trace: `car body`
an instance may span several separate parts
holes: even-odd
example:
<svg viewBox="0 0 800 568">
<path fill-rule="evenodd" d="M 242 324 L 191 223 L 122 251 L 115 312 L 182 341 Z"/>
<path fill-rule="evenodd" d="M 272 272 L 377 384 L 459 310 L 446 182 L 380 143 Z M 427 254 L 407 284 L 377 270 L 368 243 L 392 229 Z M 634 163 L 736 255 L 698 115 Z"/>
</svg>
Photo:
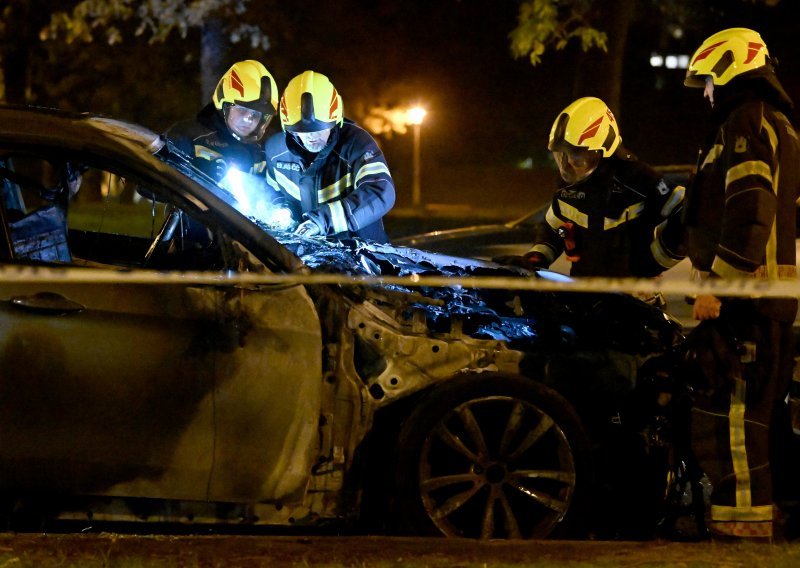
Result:
<svg viewBox="0 0 800 568">
<path fill-rule="evenodd" d="M 620 427 L 619 414 L 636 393 L 637 375 L 644 364 L 666 354 L 682 340 L 678 324 L 654 308 L 627 295 L 481 290 L 452 286 L 433 288 L 280 282 L 226 284 L 226 277 L 235 274 L 470 275 L 516 273 L 491 263 L 354 240 L 331 241 L 274 230 L 240 212 L 242 201 L 207 178 L 164 138 L 141 127 L 107 118 L 39 109 L 0 107 L 0 224 L 4 227 L 0 255 L 0 493 L 7 511 L 33 511 L 52 518 L 197 523 L 308 525 L 361 520 L 415 533 L 484 538 L 542 538 L 585 518 L 598 493 L 613 498 L 619 468 L 633 471 L 626 458 L 610 460 L 611 467 L 596 467 L 597 453 Z M 213 275 L 212 283 L 189 280 L 186 271 Z M 31 271 L 41 279 L 14 280 L 14 270 Z M 559 278 L 544 270 L 536 278 Z"/>
</svg>

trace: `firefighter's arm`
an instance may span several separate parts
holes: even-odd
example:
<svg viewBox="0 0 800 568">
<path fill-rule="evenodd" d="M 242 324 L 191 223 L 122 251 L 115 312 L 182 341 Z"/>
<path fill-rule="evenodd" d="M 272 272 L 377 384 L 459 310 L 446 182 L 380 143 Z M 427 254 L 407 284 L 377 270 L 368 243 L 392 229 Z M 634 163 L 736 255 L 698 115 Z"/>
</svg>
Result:
<svg viewBox="0 0 800 568">
<path fill-rule="evenodd" d="M 318 225 L 323 234 L 337 234 L 349 231 L 354 232 L 379 220 L 389 212 L 395 203 L 395 186 L 388 167 L 382 154 L 372 140 L 355 160 L 351 170 L 353 178 L 353 191 L 342 199 L 334 200 L 320 206 L 317 210 L 306 212 L 305 216 Z"/>
<path fill-rule="evenodd" d="M 554 199 L 547 211 L 545 217 L 545 222 L 536 226 L 534 237 L 534 244 L 528 253 L 539 253 L 544 259 L 549 267 L 564 251 L 565 247 L 564 242 L 564 238 L 560 236 L 558 231 L 563 227 L 565 223 L 559 216 L 560 211 L 558 203 L 556 199 Z"/>
<path fill-rule="evenodd" d="M 775 221 L 777 199 L 774 192 L 772 164 L 777 142 L 772 140 L 760 124 L 755 124 L 755 118 L 741 113 L 733 115 L 723 133 L 724 151 L 720 158 L 726 170 L 725 183 L 725 201 L 720 242 L 712 266 L 712 272 L 724 278 L 748 277 L 764 262 L 772 227 Z"/>
</svg>

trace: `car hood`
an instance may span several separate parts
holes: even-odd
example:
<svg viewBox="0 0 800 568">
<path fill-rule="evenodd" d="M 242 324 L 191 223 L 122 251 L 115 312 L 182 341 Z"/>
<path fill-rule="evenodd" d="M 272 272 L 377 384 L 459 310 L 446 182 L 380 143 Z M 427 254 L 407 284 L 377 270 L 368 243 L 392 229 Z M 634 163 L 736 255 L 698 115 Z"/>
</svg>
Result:
<svg viewBox="0 0 800 568">
<path fill-rule="evenodd" d="M 655 341 L 644 349 L 652 350 L 656 343 L 671 342 L 675 328 L 662 312 L 628 295 L 614 293 L 584 294 L 522 290 L 479 289 L 454 286 L 431 288 L 389 284 L 369 289 L 380 296 L 380 302 L 391 303 L 403 315 L 410 318 L 415 310 L 424 312 L 430 331 L 448 331 L 456 318 L 464 333 L 473 337 L 508 341 L 516 348 L 527 351 L 548 345 L 559 348 L 580 346 L 605 348 L 624 345 L 624 351 L 642 350 L 642 341 L 648 337 Z M 417 249 L 376 243 L 359 239 L 338 240 L 302 237 L 289 233 L 274 234 L 279 241 L 315 272 L 373 276 L 517 276 L 569 282 L 569 277 L 545 270 L 532 272 L 491 262 L 439 254 Z M 605 333 L 612 328 L 617 331 Z"/>
</svg>

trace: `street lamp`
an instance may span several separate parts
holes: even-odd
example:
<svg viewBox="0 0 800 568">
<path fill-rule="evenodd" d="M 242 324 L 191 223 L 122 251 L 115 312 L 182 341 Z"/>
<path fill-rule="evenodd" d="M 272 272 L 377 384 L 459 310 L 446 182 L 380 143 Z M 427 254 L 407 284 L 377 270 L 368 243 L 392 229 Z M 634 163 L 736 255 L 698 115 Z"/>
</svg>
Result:
<svg viewBox="0 0 800 568">
<path fill-rule="evenodd" d="M 407 112 L 407 123 L 413 125 L 413 172 L 412 195 L 412 206 L 418 209 L 421 205 L 421 186 L 420 182 L 421 162 L 420 141 L 421 125 L 426 114 L 426 110 L 418 106 L 409 109 Z"/>
</svg>

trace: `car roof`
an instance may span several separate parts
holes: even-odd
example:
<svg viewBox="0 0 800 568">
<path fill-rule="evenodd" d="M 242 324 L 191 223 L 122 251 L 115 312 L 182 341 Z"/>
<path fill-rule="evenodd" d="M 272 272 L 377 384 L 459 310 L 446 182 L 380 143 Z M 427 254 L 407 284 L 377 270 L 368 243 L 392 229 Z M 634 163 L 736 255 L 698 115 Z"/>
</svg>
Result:
<svg viewBox="0 0 800 568">
<path fill-rule="evenodd" d="M 192 186 L 197 180 L 190 179 L 173 164 L 168 164 L 154 154 L 160 151 L 167 143 L 164 137 L 145 127 L 129 122 L 89 113 L 79 113 L 39 107 L 7 105 L 0 105 L 0 145 L 13 142 L 16 146 L 28 144 L 32 146 L 52 146 L 76 152 L 86 152 L 132 166 L 148 168 L 152 174 L 168 182 L 180 183 L 180 191 L 171 183 L 172 187 L 176 188 L 175 195 L 197 204 L 201 189 L 205 198 L 221 204 L 221 199 L 200 185 Z M 275 268 L 292 271 L 303 268 L 302 262 L 293 254 L 254 224 L 237 222 L 241 215 L 231 207 L 216 211 L 216 220 L 223 220 L 243 243 L 264 250 L 267 255 L 260 258 Z"/>
<path fill-rule="evenodd" d="M 39 143 L 53 139 L 56 132 L 61 145 L 78 150 L 90 147 L 95 149 L 99 146 L 125 146 L 127 151 L 134 151 L 153 154 L 164 146 L 165 140 L 158 134 L 142 126 L 125 121 L 88 113 L 78 113 L 49 108 L 7 105 L 0 105 L 0 139 L 8 136 L 17 141 L 27 141 L 31 143 Z"/>
</svg>

